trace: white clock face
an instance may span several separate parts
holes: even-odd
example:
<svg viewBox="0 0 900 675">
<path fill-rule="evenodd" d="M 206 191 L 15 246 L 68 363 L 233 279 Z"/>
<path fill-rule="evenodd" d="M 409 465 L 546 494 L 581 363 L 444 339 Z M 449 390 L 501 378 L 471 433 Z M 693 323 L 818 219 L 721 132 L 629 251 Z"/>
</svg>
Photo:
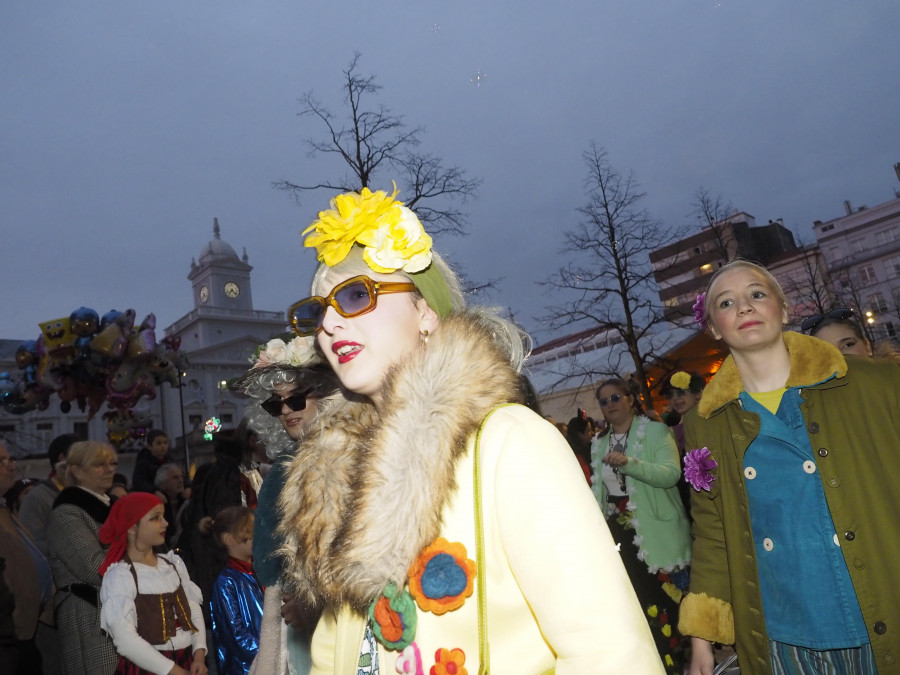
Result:
<svg viewBox="0 0 900 675">
<path fill-rule="evenodd" d="M 199 298 L 201 302 L 207 302 L 209 295 L 209 290 L 205 285 L 200 288 L 199 294 Z"/>
<path fill-rule="evenodd" d="M 239 296 L 240 290 L 239 286 L 235 282 L 231 281 L 225 284 L 224 289 L 227 296 L 231 298 L 235 298 Z"/>
</svg>

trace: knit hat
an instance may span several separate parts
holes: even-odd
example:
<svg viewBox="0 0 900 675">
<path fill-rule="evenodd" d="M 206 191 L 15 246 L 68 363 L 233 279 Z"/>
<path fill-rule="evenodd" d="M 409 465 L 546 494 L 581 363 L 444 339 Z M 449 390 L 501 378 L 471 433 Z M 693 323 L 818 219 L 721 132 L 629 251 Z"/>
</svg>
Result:
<svg viewBox="0 0 900 675">
<path fill-rule="evenodd" d="M 127 533 L 130 528 L 137 523 L 151 510 L 162 502 L 155 494 L 143 492 L 133 492 L 125 495 L 114 502 L 109 515 L 99 531 L 99 539 L 101 543 L 110 547 L 102 564 L 99 569 L 99 573 L 102 577 L 109 567 L 123 558 L 127 549 Z"/>
</svg>

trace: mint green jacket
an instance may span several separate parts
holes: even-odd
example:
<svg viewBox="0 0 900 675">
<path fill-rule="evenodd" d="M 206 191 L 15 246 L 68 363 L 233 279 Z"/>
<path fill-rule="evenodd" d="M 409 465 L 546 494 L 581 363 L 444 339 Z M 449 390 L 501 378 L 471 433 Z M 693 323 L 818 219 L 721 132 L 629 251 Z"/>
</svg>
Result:
<svg viewBox="0 0 900 675">
<path fill-rule="evenodd" d="M 631 523 L 635 531 L 635 543 L 639 549 L 639 556 L 647 565 L 650 572 L 671 571 L 689 565 L 691 548 L 690 525 L 677 486 L 681 473 L 679 455 L 673 435 L 667 425 L 651 421 L 645 417 L 635 417 L 628 437 L 626 453 L 630 461 L 619 470 L 626 478 L 626 492 L 629 496 L 629 508 L 633 517 Z M 609 434 L 594 441 L 592 445 L 592 460 L 594 472 L 593 491 L 608 518 L 613 510 L 607 499 L 607 490 L 600 476 L 602 457 L 608 452 Z"/>
</svg>

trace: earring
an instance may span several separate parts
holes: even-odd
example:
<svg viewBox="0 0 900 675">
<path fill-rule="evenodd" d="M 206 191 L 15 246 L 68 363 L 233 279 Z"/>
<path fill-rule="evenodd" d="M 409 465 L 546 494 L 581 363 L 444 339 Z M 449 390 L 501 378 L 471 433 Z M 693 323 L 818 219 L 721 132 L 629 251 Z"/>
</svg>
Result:
<svg viewBox="0 0 900 675">
<path fill-rule="evenodd" d="M 426 329 L 421 332 L 420 335 L 423 344 L 427 345 L 429 339 L 429 335 L 430 335 L 429 331 Z"/>
</svg>

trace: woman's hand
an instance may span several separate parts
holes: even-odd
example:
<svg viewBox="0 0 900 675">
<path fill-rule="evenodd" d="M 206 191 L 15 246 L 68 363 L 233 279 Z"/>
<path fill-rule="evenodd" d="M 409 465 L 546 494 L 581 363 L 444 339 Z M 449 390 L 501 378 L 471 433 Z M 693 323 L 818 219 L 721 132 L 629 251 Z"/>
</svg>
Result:
<svg viewBox="0 0 900 675">
<path fill-rule="evenodd" d="M 207 675 L 207 668 L 205 664 L 206 649 L 198 649 L 193 652 L 192 659 L 192 664 L 189 673 L 191 675 Z"/>
<path fill-rule="evenodd" d="M 188 672 L 181 667 L 176 664 L 174 664 L 172 668 L 167 675 L 189 675 Z"/>
<path fill-rule="evenodd" d="M 712 643 L 704 639 L 692 636 L 691 641 L 692 655 L 688 675 L 713 675 L 715 667 L 715 662 Z"/>
<path fill-rule="evenodd" d="M 619 452 L 609 452 L 601 458 L 602 463 L 606 464 L 614 468 L 619 468 L 624 466 L 629 462 L 629 458 L 626 454 Z"/>
<path fill-rule="evenodd" d="M 283 603 L 281 610 L 281 615 L 284 621 L 296 631 L 301 632 L 306 630 L 315 622 L 315 617 L 306 605 L 293 595 L 288 593 L 283 593 L 282 598 Z"/>
</svg>

